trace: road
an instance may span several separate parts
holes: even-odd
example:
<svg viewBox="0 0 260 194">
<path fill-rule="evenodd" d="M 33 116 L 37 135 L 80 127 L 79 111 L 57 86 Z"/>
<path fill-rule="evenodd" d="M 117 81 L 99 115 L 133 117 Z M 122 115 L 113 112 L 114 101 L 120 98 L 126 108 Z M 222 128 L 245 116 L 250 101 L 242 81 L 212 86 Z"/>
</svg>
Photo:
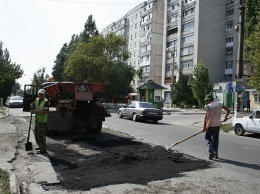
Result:
<svg viewBox="0 0 260 194">
<path fill-rule="evenodd" d="M 260 180 L 260 154 L 259 145 L 260 141 L 259 136 L 247 135 L 241 137 L 237 136 L 233 133 L 229 133 L 221 132 L 220 137 L 219 160 L 214 160 L 219 167 L 221 167 L 221 171 L 228 176 L 233 177 L 237 177 L 237 183 L 251 185 L 250 188 L 257 188 L 258 192 L 260 192 L 260 186 L 258 185 Z M 126 119 L 119 119 L 116 113 L 112 113 L 112 117 L 106 119 L 105 126 L 118 130 L 144 140 L 164 146 L 168 146 L 181 140 L 201 130 L 200 125 L 202 128 L 202 122 L 204 118 L 204 114 L 191 114 L 183 115 L 178 113 L 169 115 L 164 115 L 164 119 L 157 124 L 149 123 L 136 122 Z M 206 145 L 204 141 L 204 135 L 203 133 L 173 147 L 172 149 L 188 154 L 197 158 L 207 160 L 208 157 Z M 254 193 L 254 190 L 248 190 L 247 193 Z M 192 126 L 193 123 L 197 123 L 197 127 Z"/>
<path fill-rule="evenodd" d="M 260 188 L 259 184 L 260 176 L 259 144 L 260 138 L 250 135 L 239 137 L 232 133 L 223 133 L 220 134 L 220 143 L 219 160 L 214 160 L 215 163 L 219 168 L 210 169 L 208 170 L 185 173 L 185 176 L 177 179 L 171 179 L 171 187 L 175 188 L 176 184 L 180 184 L 183 190 L 190 190 L 194 193 L 206 193 L 201 191 L 206 187 L 207 193 L 215 193 L 219 191 L 218 193 L 246 193 L 253 194 L 260 193 Z M 185 115 L 177 113 L 174 113 L 170 115 L 164 115 L 164 119 L 156 124 L 147 122 L 136 122 L 126 119 L 119 119 L 115 113 L 111 113 L 112 117 L 107 118 L 103 125 L 110 128 L 129 134 L 143 140 L 164 146 L 168 146 L 181 140 L 186 137 L 191 135 L 201 130 L 204 114 L 189 114 Z M 190 155 L 196 158 L 207 160 L 208 157 L 206 147 L 204 140 L 204 134 L 200 134 L 172 148 L 177 151 Z M 29 113 L 23 113 L 21 109 L 10 109 L 9 111 L 10 115 L 21 117 L 30 115 Z M 193 127 L 196 122 L 197 127 Z M 96 192 L 100 194 L 105 192 Z M 117 187 L 113 186 L 113 190 Z"/>
</svg>

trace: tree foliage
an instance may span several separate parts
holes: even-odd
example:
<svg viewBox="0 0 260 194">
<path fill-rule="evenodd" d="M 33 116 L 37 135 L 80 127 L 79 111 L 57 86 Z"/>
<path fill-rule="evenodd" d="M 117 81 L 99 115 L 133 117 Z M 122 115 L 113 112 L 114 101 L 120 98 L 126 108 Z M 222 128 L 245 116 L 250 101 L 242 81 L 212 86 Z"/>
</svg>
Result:
<svg viewBox="0 0 260 194">
<path fill-rule="evenodd" d="M 173 101 L 177 102 L 178 105 L 182 102 L 187 104 L 191 104 L 192 102 L 193 96 L 191 88 L 189 84 L 189 77 L 185 76 L 181 71 L 180 74 L 178 82 L 174 85 L 173 92 Z"/>
<path fill-rule="evenodd" d="M 83 42 L 89 43 L 88 42 L 90 38 L 90 37 L 98 35 L 99 33 L 96 26 L 95 20 L 93 20 L 93 16 L 91 15 L 89 16 L 88 17 L 88 18 L 84 26 L 84 28 L 83 32 L 80 33 L 80 38 L 82 38 Z"/>
<path fill-rule="evenodd" d="M 83 42 L 79 42 L 76 47 L 75 51 L 70 55 L 67 61 L 64 71 L 64 75 L 66 79 L 70 81 L 87 82 L 99 82 L 108 84 L 110 86 L 111 94 L 118 94 L 122 92 L 125 88 L 129 88 L 131 80 L 135 74 L 135 70 L 123 62 L 129 57 L 128 53 L 125 48 L 127 44 L 126 39 L 122 36 L 118 36 L 113 33 L 104 36 L 100 35 L 94 36 L 90 38 L 88 43 Z M 121 80 L 120 84 L 117 80 Z"/>
<path fill-rule="evenodd" d="M 96 27 L 95 21 L 93 19 L 92 15 L 90 15 L 87 20 L 84 26 L 84 30 L 79 34 L 81 35 L 75 35 L 75 34 L 72 36 L 70 41 L 69 44 L 65 43 L 62 47 L 60 51 L 56 57 L 56 60 L 54 61 L 55 65 L 53 67 L 52 76 L 53 74 L 53 79 L 57 81 L 63 81 L 67 78 L 64 77 L 64 70 L 66 62 L 71 53 L 73 53 L 76 48 L 76 47 L 79 42 L 83 42 L 87 43 L 88 42 L 90 37 L 98 35 L 98 31 Z"/>
<path fill-rule="evenodd" d="M 0 98 L 3 98 L 4 102 L 5 102 L 8 96 L 11 95 L 12 91 L 12 89 L 15 85 L 17 79 L 21 78 L 24 72 L 20 67 L 20 65 L 12 62 L 11 61 L 10 55 L 8 50 L 7 49 L 3 50 L 2 46 L 3 44 L 4 43 L 0 42 L 0 85 Z"/>
<path fill-rule="evenodd" d="M 49 77 L 49 76 L 47 73 L 45 76 L 45 72 L 46 70 L 44 66 L 42 69 L 38 69 L 36 73 L 35 72 L 33 77 L 32 84 L 33 85 L 37 86 L 37 88 L 41 88 L 41 84 L 45 82 L 47 82 L 47 80 Z"/>
<path fill-rule="evenodd" d="M 249 48 L 247 52 L 247 59 L 252 63 L 254 68 L 253 73 L 253 74 L 250 79 L 250 85 L 254 86 L 254 88 L 260 90 L 260 22 L 254 27 L 255 29 L 246 40 L 246 46 Z M 260 13 L 258 16 L 258 20 L 260 21 Z"/>
<path fill-rule="evenodd" d="M 259 24 L 259 19 L 257 18 L 260 12 L 260 0 L 246 0 L 245 13 L 245 21 L 246 19 L 245 28 L 245 36 L 246 38 L 249 37 L 252 32 L 256 30 L 256 25 Z"/>
<path fill-rule="evenodd" d="M 194 68 L 193 75 L 194 76 L 191 80 L 190 85 L 191 83 L 191 88 L 195 99 L 199 102 L 200 106 L 204 104 L 204 99 L 206 95 L 213 91 L 213 85 L 210 81 L 208 69 L 203 61 L 199 61 L 201 62 Z"/>
</svg>

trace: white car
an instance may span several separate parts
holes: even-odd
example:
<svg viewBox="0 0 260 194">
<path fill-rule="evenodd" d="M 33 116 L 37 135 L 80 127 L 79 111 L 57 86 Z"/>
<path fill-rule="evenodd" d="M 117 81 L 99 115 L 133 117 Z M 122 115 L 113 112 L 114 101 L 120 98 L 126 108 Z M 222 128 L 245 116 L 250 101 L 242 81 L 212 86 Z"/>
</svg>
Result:
<svg viewBox="0 0 260 194">
<path fill-rule="evenodd" d="M 244 135 L 245 132 L 254 133 L 259 134 L 260 132 L 260 108 L 257 108 L 249 117 L 237 118 L 236 117 L 236 112 L 232 122 L 232 126 L 236 135 L 240 136 Z"/>
</svg>

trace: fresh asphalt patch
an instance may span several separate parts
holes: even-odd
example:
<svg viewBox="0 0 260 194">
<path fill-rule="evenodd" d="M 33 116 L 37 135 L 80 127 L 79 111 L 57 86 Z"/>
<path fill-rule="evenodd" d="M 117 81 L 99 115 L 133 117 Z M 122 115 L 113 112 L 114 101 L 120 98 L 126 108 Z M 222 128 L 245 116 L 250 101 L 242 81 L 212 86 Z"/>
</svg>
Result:
<svg viewBox="0 0 260 194">
<path fill-rule="evenodd" d="M 92 188 L 96 188 L 111 185 L 128 183 L 145 185 L 152 181 L 164 180 L 165 179 L 180 177 L 184 172 L 216 167 L 208 161 L 195 158 L 173 150 L 167 152 L 160 146 L 153 145 L 139 141 L 128 135 L 109 129 L 103 129 L 101 134 L 95 135 L 90 135 L 83 132 L 62 134 L 58 136 L 48 138 L 48 151 L 51 163 L 58 176 L 61 183 L 52 187 L 74 191 L 87 191 Z"/>
</svg>

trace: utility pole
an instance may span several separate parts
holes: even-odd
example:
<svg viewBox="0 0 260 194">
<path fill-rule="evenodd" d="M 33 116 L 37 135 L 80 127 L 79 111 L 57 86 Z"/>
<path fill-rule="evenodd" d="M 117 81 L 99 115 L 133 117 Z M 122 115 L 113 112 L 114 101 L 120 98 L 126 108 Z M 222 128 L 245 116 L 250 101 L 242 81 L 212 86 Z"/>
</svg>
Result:
<svg viewBox="0 0 260 194">
<path fill-rule="evenodd" d="M 239 37 L 238 54 L 238 72 L 237 77 L 240 81 L 242 79 L 243 75 L 243 64 L 244 44 L 244 33 L 245 15 L 245 4 L 244 0 L 240 0 L 239 5 L 240 14 L 239 25 L 241 25 L 237 28 L 239 28 Z M 241 91 L 237 91 L 237 112 L 240 112 L 241 106 Z M 237 82 L 236 84 L 238 84 Z"/>
<path fill-rule="evenodd" d="M 171 89 L 171 93 L 173 94 L 174 83 L 174 76 L 175 64 L 174 66 L 175 60 L 175 47 L 173 47 L 173 51 L 171 52 L 172 60 L 172 77 L 171 81 L 172 79 Z M 173 99 L 171 99 L 171 107 L 173 107 Z M 174 96 L 172 94 L 172 97 Z"/>
</svg>

